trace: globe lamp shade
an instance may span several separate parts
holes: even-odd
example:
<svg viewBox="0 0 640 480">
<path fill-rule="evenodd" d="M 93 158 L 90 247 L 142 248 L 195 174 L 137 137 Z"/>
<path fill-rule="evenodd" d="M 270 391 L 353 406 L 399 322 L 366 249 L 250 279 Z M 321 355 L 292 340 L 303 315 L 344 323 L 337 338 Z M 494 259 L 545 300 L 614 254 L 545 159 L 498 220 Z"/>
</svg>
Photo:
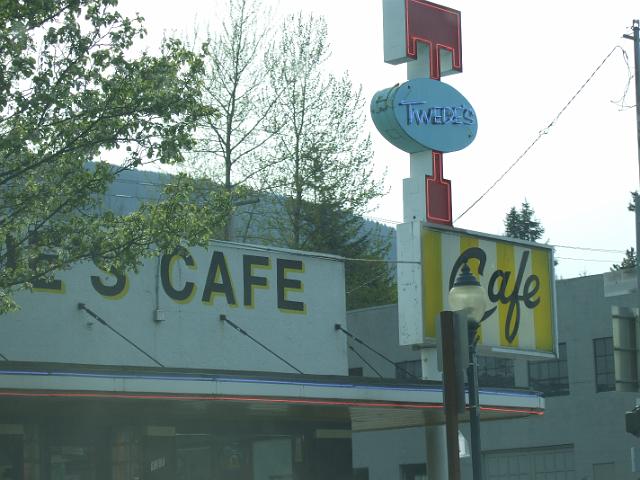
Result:
<svg viewBox="0 0 640 480">
<path fill-rule="evenodd" d="M 465 263 L 462 267 L 453 287 L 449 292 L 448 298 L 449 302 L 449 306 L 452 311 L 468 310 L 472 320 L 480 322 L 485 311 L 486 307 L 486 293 L 476 278 L 470 271 L 469 266 Z"/>
</svg>

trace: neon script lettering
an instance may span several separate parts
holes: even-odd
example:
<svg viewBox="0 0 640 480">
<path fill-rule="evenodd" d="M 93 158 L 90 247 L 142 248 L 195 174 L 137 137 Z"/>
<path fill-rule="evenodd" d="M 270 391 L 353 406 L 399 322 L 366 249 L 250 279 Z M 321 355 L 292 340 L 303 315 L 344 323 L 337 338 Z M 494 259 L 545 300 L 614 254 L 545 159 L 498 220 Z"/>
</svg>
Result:
<svg viewBox="0 0 640 480">
<path fill-rule="evenodd" d="M 425 101 L 402 101 L 398 104 L 406 106 L 406 117 L 407 125 L 422 125 L 473 125 L 476 121 L 475 113 L 472 109 L 462 106 L 434 106 L 426 109 L 418 108 L 415 106 L 427 104 Z"/>
</svg>

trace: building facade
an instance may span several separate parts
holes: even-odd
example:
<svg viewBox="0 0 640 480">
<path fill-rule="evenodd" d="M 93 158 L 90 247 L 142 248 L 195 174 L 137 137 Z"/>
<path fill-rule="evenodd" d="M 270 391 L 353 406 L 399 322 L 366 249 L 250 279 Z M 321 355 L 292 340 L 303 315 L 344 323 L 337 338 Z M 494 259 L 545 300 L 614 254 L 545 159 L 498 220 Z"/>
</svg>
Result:
<svg viewBox="0 0 640 480">
<path fill-rule="evenodd" d="M 368 469 L 353 466 L 352 437 L 371 431 L 419 428 L 443 422 L 442 384 L 421 380 L 410 363 L 400 368 L 405 377 L 394 379 L 395 366 L 381 378 L 349 376 L 350 333 L 346 321 L 344 260 L 336 256 L 231 242 L 211 242 L 207 248 L 188 248 L 146 259 L 138 271 L 121 274 L 106 273 L 88 261 L 75 265 L 15 296 L 21 309 L 0 317 L 0 479 L 5 480 L 284 480 L 367 479 Z M 157 198 L 165 176 L 148 172 L 124 172 L 106 195 L 104 207 L 122 215 L 132 211 L 143 201 Z M 545 402 L 538 395 L 524 392 L 517 396 L 498 390 L 482 393 L 485 419 L 541 414 Z M 413 358 L 411 351 L 399 360 Z"/>
<path fill-rule="evenodd" d="M 343 261 L 333 256 L 225 242 L 212 242 L 207 249 L 192 248 L 146 260 L 138 272 L 121 275 L 106 273 L 90 263 L 79 264 L 15 296 L 22 309 L 2 316 L 0 327 L 0 478 L 34 480 L 209 480 L 284 480 L 361 479 L 366 472 L 352 466 L 352 432 L 417 427 L 443 422 L 442 387 L 439 382 L 390 378 L 349 377 Z M 496 418 L 540 413 L 544 402 L 536 395 L 524 395 L 514 399 L 498 391 L 484 394 L 483 401 L 494 408 L 484 414 Z"/>
</svg>

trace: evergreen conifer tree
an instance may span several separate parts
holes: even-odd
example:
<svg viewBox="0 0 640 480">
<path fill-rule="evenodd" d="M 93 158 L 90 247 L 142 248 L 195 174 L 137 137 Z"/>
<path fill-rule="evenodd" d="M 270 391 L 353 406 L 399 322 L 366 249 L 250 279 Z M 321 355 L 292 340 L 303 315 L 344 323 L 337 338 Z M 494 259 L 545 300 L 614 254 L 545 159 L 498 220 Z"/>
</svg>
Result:
<svg viewBox="0 0 640 480">
<path fill-rule="evenodd" d="M 520 211 L 513 206 L 506 216 L 504 221 L 505 229 L 505 236 L 531 241 L 536 241 L 540 239 L 544 233 L 544 228 L 539 221 L 535 219 L 535 212 L 526 199 L 521 205 Z"/>
</svg>

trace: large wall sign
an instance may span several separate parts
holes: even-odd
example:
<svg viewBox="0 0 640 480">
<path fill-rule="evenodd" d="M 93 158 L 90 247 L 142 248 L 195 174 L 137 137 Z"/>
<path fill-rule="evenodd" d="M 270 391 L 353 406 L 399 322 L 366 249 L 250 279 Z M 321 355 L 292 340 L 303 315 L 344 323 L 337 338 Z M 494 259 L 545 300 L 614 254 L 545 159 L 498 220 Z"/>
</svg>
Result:
<svg viewBox="0 0 640 480">
<path fill-rule="evenodd" d="M 416 153 L 430 149 L 442 152 L 453 152 L 467 147 L 475 138 L 478 126 L 476 113 L 468 101 L 454 88 L 447 84 L 427 78 L 418 78 L 381 91 L 374 95 L 371 104 L 371 113 L 374 123 L 381 134 L 393 145 L 409 153 Z"/>
<path fill-rule="evenodd" d="M 20 292 L 16 298 L 22 310 L 4 315 L 0 324 L 0 351 L 12 360 L 115 365 L 150 365 L 147 358 L 77 307 L 82 303 L 165 365 L 173 367 L 292 372 L 290 368 L 220 320 L 220 315 L 224 315 L 305 373 L 346 374 L 346 347 L 344 336 L 336 335 L 334 324 L 345 322 L 344 264 L 338 257 L 314 255 L 283 249 L 268 249 L 214 241 L 208 249 L 190 248 L 146 260 L 138 272 L 118 275 L 102 271 L 90 263 L 77 264 L 69 270 L 56 273 L 53 281 L 38 284 L 31 292 Z"/>
<path fill-rule="evenodd" d="M 400 225 L 398 229 L 399 247 L 399 260 L 420 260 L 420 264 L 400 263 L 398 269 L 400 340 L 401 344 L 422 344 L 436 338 L 436 320 L 440 311 L 448 309 L 448 293 L 462 265 L 466 262 L 487 293 L 488 303 L 480 331 L 480 350 L 516 355 L 553 356 L 556 352 L 556 331 L 553 256 L 552 248 L 544 245 L 458 230 L 449 229 L 413 222 Z"/>
</svg>

